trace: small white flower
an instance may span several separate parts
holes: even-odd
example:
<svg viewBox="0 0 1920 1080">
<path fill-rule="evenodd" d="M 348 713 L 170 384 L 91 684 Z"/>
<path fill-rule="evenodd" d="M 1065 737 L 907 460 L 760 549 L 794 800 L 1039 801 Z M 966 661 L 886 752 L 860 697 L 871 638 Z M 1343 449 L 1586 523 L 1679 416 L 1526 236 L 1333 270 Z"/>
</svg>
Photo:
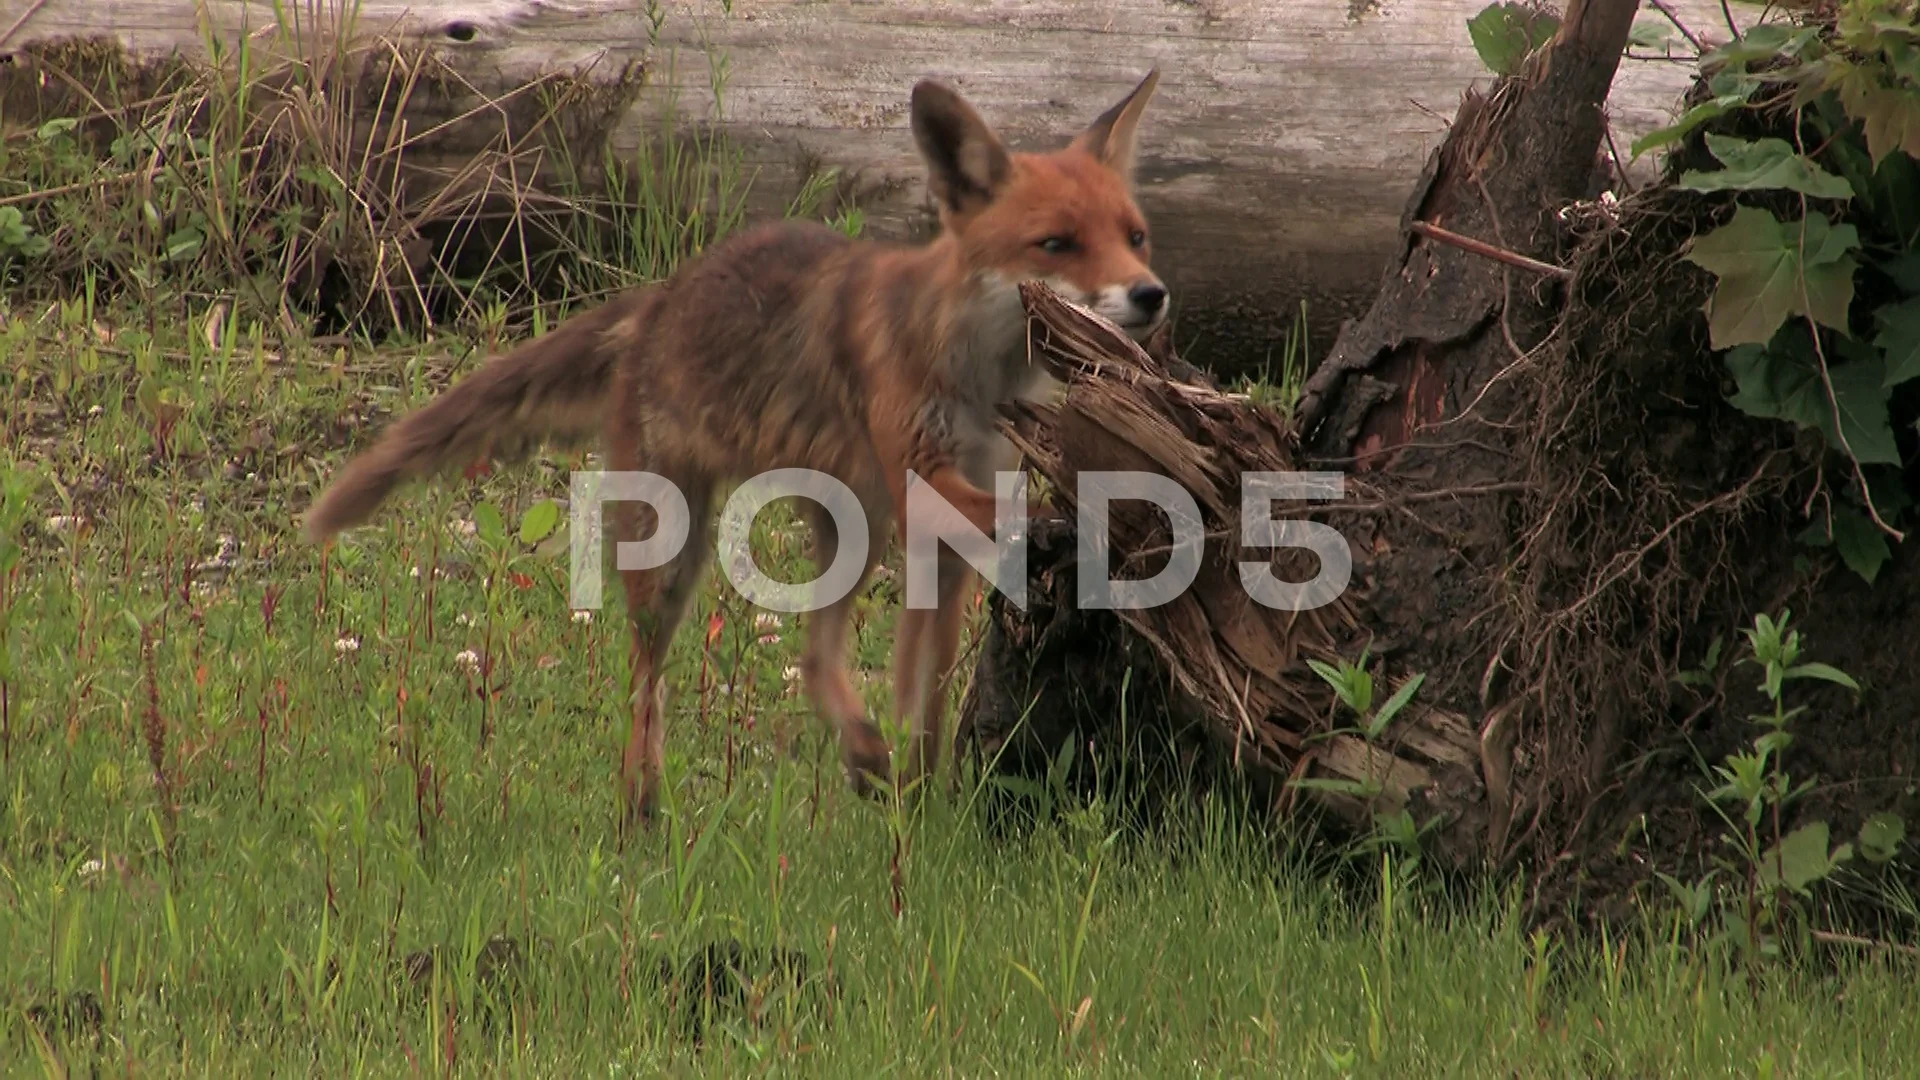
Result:
<svg viewBox="0 0 1920 1080">
<path fill-rule="evenodd" d="M 55 515 L 46 518 L 43 523 L 43 528 L 50 533 L 58 533 L 68 531 L 77 526 L 79 519 L 73 516 L 65 515 Z"/>
<path fill-rule="evenodd" d="M 85 861 L 78 869 L 78 875 L 83 883 L 91 883 L 105 872 L 105 864 L 101 858 L 92 858 Z"/>
<path fill-rule="evenodd" d="M 477 671 L 480 665 L 480 655 L 474 650 L 468 649 L 455 655 L 455 663 L 469 671 Z"/>
<path fill-rule="evenodd" d="M 104 414 L 104 407 L 97 404 L 90 408 L 86 414 L 87 418 L 95 418 Z"/>
<path fill-rule="evenodd" d="M 461 612 L 455 619 L 456 624 L 465 627 L 471 627 L 474 623 L 474 619 L 469 613 Z"/>
<path fill-rule="evenodd" d="M 477 526 L 472 520 L 458 519 L 449 525 L 450 530 L 457 536 L 470 538 L 477 535 Z"/>
<path fill-rule="evenodd" d="M 764 632 L 779 628 L 782 624 L 781 618 L 776 614 L 765 612 L 755 614 L 755 627 Z"/>
<path fill-rule="evenodd" d="M 343 635 L 334 642 L 335 653 L 343 655 L 359 651 L 361 643 L 358 637 L 353 635 Z"/>
<path fill-rule="evenodd" d="M 409 575 L 411 579 L 418 580 L 422 574 L 421 568 L 417 565 L 410 568 Z"/>
</svg>

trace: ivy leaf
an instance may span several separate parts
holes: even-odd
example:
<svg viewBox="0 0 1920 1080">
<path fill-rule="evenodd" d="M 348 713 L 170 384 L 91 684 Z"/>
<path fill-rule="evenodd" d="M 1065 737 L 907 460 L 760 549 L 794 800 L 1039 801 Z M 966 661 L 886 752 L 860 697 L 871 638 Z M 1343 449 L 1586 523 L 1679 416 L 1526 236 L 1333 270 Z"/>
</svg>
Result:
<svg viewBox="0 0 1920 1080">
<path fill-rule="evenodd" d="M 1892 387 L 1920 375 L 1920 295 L 1900 303 L 1884 305 L 1873 313 L 1880 329 L 1872 344 L 1884 354 L 1886 369 L 1885 384 Z"/>
<path fill-rule="evenodd" d="M 1718 95 L 1689 109 L 1668 126 L 1651 131 L 1633 141 L 1630 147 L 1630 157 L 1637 159 L 1648 151 L 1675 143 L 1701 125 L 1744 105 L 1748 98 L 1748 93 L 1729 93 Z"/>
<path fill-rule="evenodd" d="M 1679 187 L 1698 192 L 1770 190 L 1786 189 L 1821 199 L 1849 199 L 1855 193 L 1847 180 L 1829 172 L 1797 151 L 1785 139 L 1765 138 L 1753 141 L 1709 132 L 1705 136 L 1707 147 L 1725 168 L 1715 171 L 1688 170 L 1680 179 Z"/>
<path fill-rule="evenodd" d="M 1876 165 L 1896 150 L 1920 158 L 1920 94 L 1906 87 L 1879 85 L 1865 92 L 1856 109 L 1849 105 L 1849 111 L 1863 122 L 1869 155 Z"/>
<path fill-rule="evenodd" d="M 1832 95 L 1822 95 L 1808 113 L 1827 146 L 1823 157 L 1830 167 L 1848 181 L 1855 193 L 1854 211 L 1892 234 L 1895 247 L 1911 248 L 1920 238 L 1920 168 L 1915 159 L 1905 154 L 1890 155 L 1875 165 L 1861 140 L 1847 132 L 1854 124 Z M 1920 292 L 1920 284 L 1905 286 L 1909 292 Z"/>
<path fill-rule="evenodd" d="M 1835 393 L 1829 401 L 1806 327 L 1794 326 L 1766 346 L 1744 345 L 1729 351 L 1723 360 L 1737 385 L 1728 402 L 1749 415 L 1765 419 L 1786 419 L 1800 426 L 1820 430 L 1834 449 L 1846 452 L 1834 428 L 1834 402 L 1838 404 L 1842 428 L 1854 459 L 1863 464 L 1899 464 L 1900 458 L 1888 414 L 1889 389 L 1884 385 L 1883 366 L 1878 357 L 1847 338 L 1837 342 L 1837 349 L 1847 357 L 1845 362 L 1829 364 L 1828 375 Z"/>
<path fill-rule="evenodd" d="M 1815 25 L 1796 30 L 1790 23 L 1776 22 L 1751 27 L 1741 36 L 1702 55 L 1700 62 L 1702 68 L 1730 66 L 1741 67 L 1756 60 L 1765 61 L 1796 56 L 1820 31 Z"/>
<path fill-rule="evenodd" d="M 1716 275 L 1719 281 L 1707 305 L 1711 346 L 1717 350 L 1743 344 L 1767 343 L 1788 317 L 1798 313 L 1845 332 L 1853 293 L 1856 262 L 1851 252 L 1858 248 L 1858 232 L 1850 223 L 1834 227 L 1824 214 L 1811 210 L 1802 223 L 1782 222 L 1766 210 L 1741 205 L 1728 223 L 1691 241 L 1684 258 Z"/>
<path fill-rule="evenodd" d="M 1515 74 L 1528 56 L 1551 39 L 1559 29 L 1560 21 L 1556 15 L 1509 2 L 1490 4 L 1466 23 L 1476 52 L 1490 71 L 1497 75 L 1506 76 Z"/>
<path fill-rule="evenodd" d="M 1901 459 L 1889 416 L 1890 389 L 1884 378 L 1885 366 L 1878 355 L 1846 338 L 1838 342 L 1838 351 L 1853 358 L 1829 366 L 1828 374 L 1839 413 L 1841 429 L 1854 458 L 1862 465 L 1877 464 L 1900 465 Z M 1839 449 L 1841 444 L 1834 434 L 1830 417 L 1823 416 L 1822 430 L 1827 434 L 1829 444 Z"/>
<path fill-rule="evenodd" d="M 1845 565 L 1870 585 L 1874 583 L 1878 573 L 1892 555 L 1886 537 L 1871 521 L 1863 511 L 1849 503 L 1835 503 L 1828 526 L 1832 535 L 1816 521 L 1799 534 L 1798 539 L 1809 546 L 1822 548 L 1833 546 Z"/>
</svg>

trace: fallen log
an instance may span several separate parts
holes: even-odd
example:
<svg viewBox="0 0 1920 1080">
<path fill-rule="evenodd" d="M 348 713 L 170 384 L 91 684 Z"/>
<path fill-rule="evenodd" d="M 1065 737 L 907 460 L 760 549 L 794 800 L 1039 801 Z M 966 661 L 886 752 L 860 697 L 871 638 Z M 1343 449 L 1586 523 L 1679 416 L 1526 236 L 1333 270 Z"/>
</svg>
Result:
<svg viewBox="0 0 1920 1080">
<path fill-rule="evenodd" d="M 602 143 L 629 157 L 665 121 L 726 137 L 754 184 L 744 195 L 748 217 L 777 215 L 831 168 L 840 178 L 836 196 L 857 200 L 870 235 L 904 239 L 932 228 L 918 161 L 903 125 L 909 87 L 924 76 L 950 79 L 1021 149 L 1075 130 L 1157 63 L 1164 73 L 1143 134 L 1141 204 L 1154 223 L 1156 264 L 1172 287 L 1182 343 L 1193 358 L 1223 371 L 1259 370 L 1305 304 L 1315 340 L 1323 348 L 1343 320 L 1361 314 L 1395 239 L 1397 209 L 1463 89 L 1487 77 L 1465 28 L 1486 0 L 1209 0 L 1205 2 L 1037 0 L 870 2 L 863 0 L 301 0 L 271 7 L 243 0 L 13 0 L 0 6 L 0 28 L 13 23 L 7 58 L 25 84 L 61 89 L 74 75 L 35 59 L 61 41 L 103 38 L 145 61 L 175 53 L 194 59 L 247 38 L 262 48 L 281 32 L 314 57 L 337 28 L 386 42 L 419 85 L 401 109 L 372 92 L 362 102 L 376 124 L 406 124 L 409 167 L 429 178 L 496 173 L 470 167 L 474 154 L 512 157 L 525 180 L 570 166 L 595 172 Z M 1684 66 L 1655 60 L 1626 66 L 1613 99 L 1617 146 L 1662 123 L 1686 81 Z M 573 95 L 582 111 L 564 151 L 538 136 L 557 95 Z M 1675 0 L 1670 6 L 1700 33 L 1727 36 L 1719 0 Z M 605 102 L 581 97 L 580 83 L 609 87 Z M 464 205 L 457 191 L 441 208 Z"/>
</svg>

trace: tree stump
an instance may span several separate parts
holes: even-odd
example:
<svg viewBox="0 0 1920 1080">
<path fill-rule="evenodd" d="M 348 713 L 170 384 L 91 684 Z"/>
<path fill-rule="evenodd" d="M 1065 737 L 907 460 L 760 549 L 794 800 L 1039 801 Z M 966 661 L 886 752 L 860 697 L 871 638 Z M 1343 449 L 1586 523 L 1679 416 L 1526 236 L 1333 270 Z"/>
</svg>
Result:
<svg viewBox="0 0 1920 1080">
<path fill-rule="evenodd" d="M 995 594 L 960 729 L 979 751 L 1020 768 L 1113 735 L 1117 716 L 1169 715 L 1256 781 L 1284 809 L 1303 791 L 1359 829 L 1402 809 L 1431 830 L 1426 848 L 1458 868 L 1502 860 L 1565 784 L 1562 757 L 1517 752 L 1523 717 L 1538 688 L 1510 677 L 1527 666 L 1511 620 L 1501 617 L 1500 576 L 1512 560 L 1514 507 L 1530 496 L 1528 392 L 1506 376 L 1548 345 L 1564 296 L 1559 209 L 1587 193 L 1605 137 L 1604 104 L 1637 7 L 1633 0 L 1574 0 L 1554 41 L 1487 94 L 1467 93 L 1446 139 L 1431 157 L 1401 219 L 1399 241 L 1371 310 L 1349 326 L 1307 384 L 1293 425 L 1265 406 L 1181 378 L 1118 332 L 1038 289 L 1028 293 L 1035 351 L 1068 386 L 1059 405 L 1014 408 L 1007 429 L 1035 473 L 1077 508 L 1081 473 L 1121 469 L 1169 476 L 1194 497 L 1208 537 L 1193 586 L 1168 604 L 1139 611 L 1080 610 L 1074 603 L 1082 545 L 1063 533 L 1038 536 L 1029 554 L 1028 611 Z M 1352 551 L 1351 586 L 1312 611 L 1282 611 L 1251 599 L 1236 564 L 1267 565 L 1281 581 L 1304 582 L 1327 565 L 1309 551 L 1245 544 L 1244 474 L 1339 469 L 1345 499 L 1275 501 L 1273 517 L 1335 525 Z M 1336 715 L 1334 690 L 1307 663 L 1358 660 L 1364 648 L 1378 662 L 1376 704 L 1417 674 L 1426 676 L 1412 702 L 1373 743 L 1335 730 L 1355 720 Z M 1119 579 L 1150 577 L 1171 560 L 1171 522 L 1147 503 L 1113 503 L 1110 533 Z M 1603 708 L 1585 737 L 1593 757 L 1604 760 L 1620 726 Z"/>
</svg>

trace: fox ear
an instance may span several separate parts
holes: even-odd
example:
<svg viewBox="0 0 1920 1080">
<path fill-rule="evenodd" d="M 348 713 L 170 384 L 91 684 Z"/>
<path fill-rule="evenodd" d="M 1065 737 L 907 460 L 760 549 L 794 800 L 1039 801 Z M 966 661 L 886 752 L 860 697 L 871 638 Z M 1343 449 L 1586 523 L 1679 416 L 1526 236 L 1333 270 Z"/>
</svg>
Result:
<svg viewBox="0 0 1920 1080">
<path fill-rule="evenodd" d="M 1072 146 L 1086 151 L 1108 168 L 1126 178 L 1131 179 L 1135 157 L 1137 128 L 1139 120 L 1157 84 L 1159 69 L 1151 68 L 1142 81 L 1124 98 L 1105 112 L 1074 140 Z"/>
<path fill-rule="evenodd" d="M 946 211 L 960 212 L 991 203 L 1012 173 L 1011 155 L 977 112 L 953 90 L 935 81 L 922 81 L 914 87 L 911 98 L 911 126 L 918 148 L 929 169 L 928 184 L 933 195 Z"/>
</svg>

